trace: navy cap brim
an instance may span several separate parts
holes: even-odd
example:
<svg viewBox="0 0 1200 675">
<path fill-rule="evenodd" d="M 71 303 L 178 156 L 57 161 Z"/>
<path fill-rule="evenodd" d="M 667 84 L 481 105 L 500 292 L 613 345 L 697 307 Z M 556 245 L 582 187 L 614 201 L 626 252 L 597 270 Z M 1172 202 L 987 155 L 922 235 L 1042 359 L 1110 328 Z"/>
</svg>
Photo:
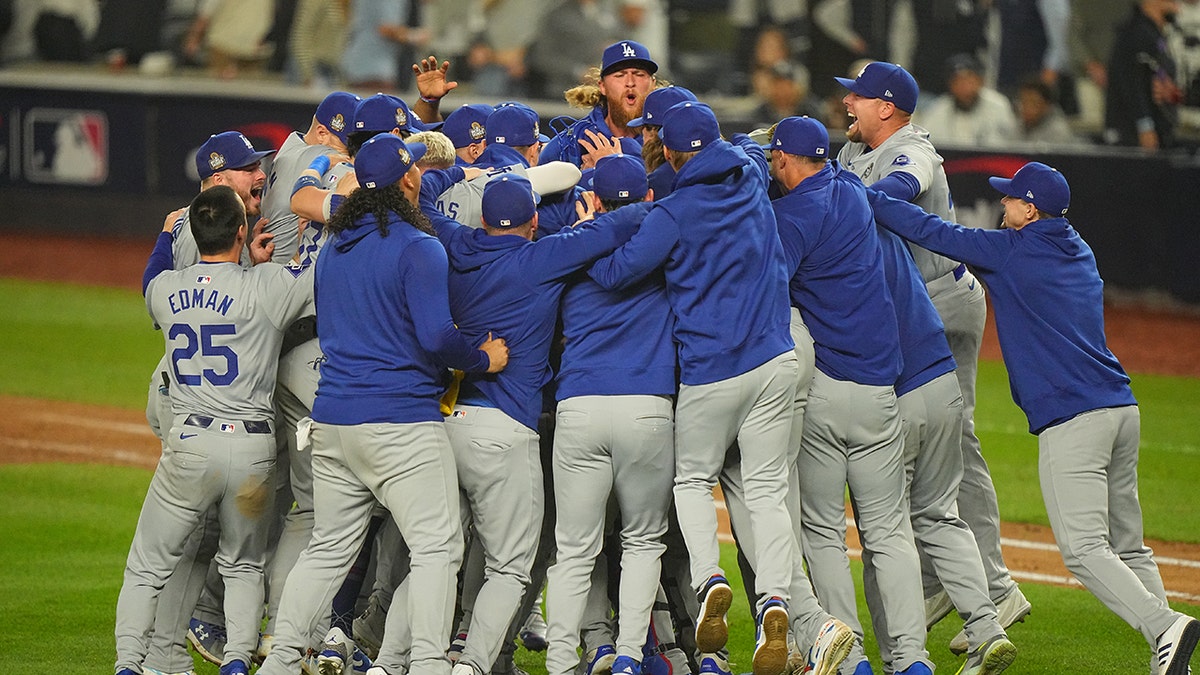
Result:
<svg viewBox="0 0 1200 675">
<path fill-rule="evenodd" d="M 1015 194 L 1012 185 L 1013 180 L 994 176 L 988 178 L 989 184 L 995 189 L 1007 196 L 1014 197 L 1019 197 L 1019 195 Z"/>
<path fill-rule="evenodd" d="M 405 143 L 412 157 L 412 164 L 416 164 L 427 152 L 427 146 L 423 143 L 415 142 L 417 143 Z"/>
<path fill-rule="evenodd" d="M 857 89 L 857 81 L 854 79 L 839 77 L 833 77 L 843 87 L 852 92 L 862 95 Z"/>
<path fill-rule="evenodd" d="M 646 124 L 644 116 L 643 116 L 632 119 L 625 125 L 628 127 L 638 127 L 643 126 Z"/>
<path fill-rule="evenodd" d="M 262 159 L 275 153 L 275 150 L 270 150 L 266 151 L 261 151 L 253 153 L 249 156 L 245 162 L 235 167 L 226 167 L 233 169 L 239 169 L 250 166 L 262 160 Z"/>
<path fill-rule="evenodd" d="M 616 71 L 632 67 L 639 68 L 646 71 L 651 74 L 655 74 L 659 68 L 658 64 L 653 61 L 642 59 L 628 59 L 612 63 L 602 71 L 601 78 Z"/>
<path fill-rule="evenodd" d="M 552 139 L 550 137 L 539 133 L 537 141 L 544 144 L 547 143 Z"/>
</svg>

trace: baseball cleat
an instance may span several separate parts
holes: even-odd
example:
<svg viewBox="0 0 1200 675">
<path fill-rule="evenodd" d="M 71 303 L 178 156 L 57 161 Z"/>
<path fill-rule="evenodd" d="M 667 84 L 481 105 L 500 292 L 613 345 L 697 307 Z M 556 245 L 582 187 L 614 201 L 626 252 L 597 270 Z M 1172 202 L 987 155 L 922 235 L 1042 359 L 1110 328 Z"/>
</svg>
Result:
<svg viewBox="0 0 1200 675">
<path fill-rule="evenodd" d="M 587 662 L 586 675 L 611 675 L 613 664 L 616 658 L 615 650 L 612 645 L 602 645 L 589 651 L 587 657 Z"/>
<path fill-rule="evenodd" d="M 347 666 L 350 662 L 353 651 L 352 642 L 340 628 L 334 627 L 328 633 L 317 659 L 317 664 L 319 675 L 343 675 L 343 671 L 348 671 Z"/>
<path fill-rule="evenodd" d="M 845 623 L 831 616 L 822 626 L 809 652 L 808 663 L 804 672 L 816 675 L 832 675 L 838 672 L 841 664 L 848 656 L 857 638 L 853 630 Z"/>
<path fill-rule="evenodd" d="M 1175 621 L 1158 639 L 1156 649 L 1158 659 L 1156 675 L 1187 675 L 1190 671 L 1189 662 L 1200 638 L 1200 621 L 1186 615 L 1180 614 Z"/>
<path fill-rule="evenodd" d="M 545 651 L 548 646 L 546 635 L 547 626 L 539 606 L 534 606 L 525 623 L 519 631 L 519 637 L 524 647 L 530 651 Z"/>
<path fill-rule="evenodd" d="M 700 607 L 695 636 L 697 650 L 702 653 L 716 653 L 725 647 L 728 637 L 728 629 L 726 614 L 732 602 L 732 591 L 724 575 L 717 574 L 710 578 L 698 595 Z"/>
<path fill-rule="evenodd" d="M 222 665 L 219 670 L 219 675 L 248 675 L 249 671 L 249 667 L 247 663 L 240 659 L 235 659 L 226 664 Z"/>
<path fill-rule="evenodd" d="M 997 612 L 997 621 L 1002 629 L 1006 630 L 1015 623 L 1022 622 L 1031 612 L 1032 606 L 1018 588 L 1012 591 L 996 604 Z M 956 654 L 965 654 L 970 650 L 965 630 L 961 630 L 950 642 L 949 649 Z"/>
<path fill-rule="evenodd" d="M 1017 654 L 1017 648 L 1003 633 L 986 641 L 968 655 L 967 659 L 959 670 L 957 675 L 997 675 L 1009 667 L 1015 659 Z"/>
<path fill-rule="evenodd" d="M 731 675 L 731 673 L 727 660 L 716 654 L 707 654 L 702 657 L 700 668 L 700 675 Z"/>
<path fill-rule="evenodd" d="M 368 599 L 368 605 L 362 614 L 353 620 L 352 629 L 356 645 L 361 649 L 372 659 L 377 658 L 382 639 L 386 617 L 386 613 L 380 605 L 377 597 L 373 593 Z"/>
<path fill-rule="evenodd" d="M 773 597 L 765 602 L 759 614 L 756 630 L 756 645 L 752 661 L 752 670 L 754 675 L 780 675 L 787 664 L 788 656 L 787 636 L 789 619 L 787 607 L 781 598 Z"/>
<path fill-rule="evenodd" d="M 956 609 L 945 590 L 942 590 L 931 597 L 925 598 L 925 605 L 926 627 L 927 631 Z"/>
<path fill-rule="evenodd" d="M 224 661 L 224 652 L 227 636 L 225 627 L 219 624 L 202 621 L 193 617 L 189 623 L 189 630 L 187 634 L 187 639 L 195 651 L 204 659 L 219 666 Z"/>
<path fill-rule="evenodd" d="M 631 657 L 625 656 L 617 656 L 613 663 L 611 670 L 612 675 L 641 675 L 641 664 Z"/>
</svg>

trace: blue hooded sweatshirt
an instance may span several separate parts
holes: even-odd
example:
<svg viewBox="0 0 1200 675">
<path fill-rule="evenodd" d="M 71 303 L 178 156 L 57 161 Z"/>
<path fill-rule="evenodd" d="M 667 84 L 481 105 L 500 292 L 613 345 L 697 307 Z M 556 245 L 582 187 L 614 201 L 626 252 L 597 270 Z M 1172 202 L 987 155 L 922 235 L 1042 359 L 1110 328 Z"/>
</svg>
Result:
<svg viewBox="0 0 1200 675">
<path fill-rule="evenodd" d="M 449 283 L 451 312 L 459 329 L 470 338 L 486 339 L 488 333 L 504 338 L 509 349 L 509 361 L 504 371 L 494 374 L 471 374 L 464 380 L 459 401 L 494 406 L 534 431 L 543 406 L 542 388 L 553 379 L 548 357 L 559 310 L 559 301 L 569 276 L 629 240 L 645 212 L 645 208 L 627 208 L 533 242 L 514 234 L 489 235 L 486 230 L 466 227 L 438 213 L 431 197 L 422 197 L 422 209 L 432 220 L 450 261 Z"/>
<path fill-rule="evenodd" d="M 1103 285 L 1091 249 L 1064 217 L 1038 220 L 1018 229 L 986 230 L 962 227 L 926 213 L 919 207 L 868 190 L 878 223 L 912 242 L 969 265 L 988 288 L 1014 403 L 1026 414 L 1030 432 L 1035 434 L 1090 410 L 1136 404 L 1127 375 L 1106 344 L 1103 311 Z"/>
<path fill-rule="evenodd" d="M 799 309 L 814 341 L 817 368 L 833 379 L 874 386 L 894 386 L 901 371 L 900 337 L 893 301 L 885 279 L 880 246 L 862 182 L 835 162 L 827 162 L 824 168 L 772 203 L 778 222 L 790 283 L 791 302 Z"/>
<path fill-rule="evenodd" d="M 895 392 L 898 397 L 908 393 L 955 369 L 956 365 L 945 336 L 944 325 L 929 296 L 927 289 L 913 258 L 911 251 L 901 238 L 884 228 L 876 226 L 881 249 L 885 276 L 891 292 L 898 322 L 903 368 L 895 385 Z"/>
<path fill-rule="evenodd" d="M 394 214 L 389 220 L 387 237 L 381 234 L 372 215 L 334 236 L 316 260 L 315 278 L 318 334 L 325 357 L 311 417 L 318 422 L 345 425 L 369 423 L 410 423 L 442 420 L 439 405 L 446 366 L 473 372 L 488 370 L 488 355 L 472 346 L 455 327 L 451 318 L 446 282 L 448 267 L 445 251 L 436 239 L 414 228 Z"/>
<path fill-rule="evenodd" d="M 768 173 L 766 157 L 759 146 L 742 133 L 733 137 L 734 143 L 718 139 L 696 153 L 677 173 L 673 193 L 655 205 L 630 242 L 592 268 L 592 277 L 607 288 L 620 288 L 645 277 L 663 265 L 669 302 L 676 319 L 675 340 L 679 344 L 680 380 L 687 385 L 708 384 L 743 374 L 794 348 L 790 333 L 790 311 L 784 257 L 767 193 Z"/>
</svg>

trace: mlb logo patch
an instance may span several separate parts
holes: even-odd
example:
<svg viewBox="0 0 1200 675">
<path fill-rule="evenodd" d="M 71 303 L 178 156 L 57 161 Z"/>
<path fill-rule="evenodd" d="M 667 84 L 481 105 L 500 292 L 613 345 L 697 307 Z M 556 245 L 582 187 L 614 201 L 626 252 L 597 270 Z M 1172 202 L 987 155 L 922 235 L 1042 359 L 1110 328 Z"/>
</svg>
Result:
<svg viewBox="0 0 1200 675">
<path fill-rule="evenodd" d="M 220 431 L 227 433 L 232 433 L 236 431 L 235 425 L 231 423 L 222 423 L 220 426 Z"/>
<path fill-rule="evenodd" d="M 690 145 L 691 147 L 696 148 L 700 147 L 702 145 L 702 141 L 698 139 L 690 141 Z"/>
<path fill-rule="evenodd" d="M 210 284 L 212 279 L 210 275 L 201 275 L 196 278 L 196 283 L 201 284 Z"/>
<path fill-rule="evenodd" d="M 451 417 L 456 418 L 464 418 L 467 416 L 467 412 L 464 410 L 456 410 L 451 413 Z"/>
</svg>

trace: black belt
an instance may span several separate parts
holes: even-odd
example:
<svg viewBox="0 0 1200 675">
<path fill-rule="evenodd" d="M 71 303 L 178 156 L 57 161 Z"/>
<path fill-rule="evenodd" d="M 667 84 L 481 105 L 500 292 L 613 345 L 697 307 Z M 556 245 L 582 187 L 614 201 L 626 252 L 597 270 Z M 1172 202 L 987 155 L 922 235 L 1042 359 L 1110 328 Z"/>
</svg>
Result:
<svg viewBox="0 0 1200 675">
<path fill-rule="evenodd" d="M 229 425 L 241 424 L 246 432 L 252 434 L 272 434 L 270 422 L 258 420 L 235 420 Z M 184 421 L 185 425 L 208 429 L 215 421 L 213 417 L 196 414 L 190 414 Z M 225 429 L 226 423 L 222 423 L 222 428 L 218 429 L 220 431 L 235 431 L 234 428 Z"/>
<path fill-rule="evenodd" d="M 960 263 L 957 267 L 955 267 L 952 271 L 955 281 L 961 280 L 961 279 L 965 274 L 967 270 L 964 264 Z"/>
</svg>

